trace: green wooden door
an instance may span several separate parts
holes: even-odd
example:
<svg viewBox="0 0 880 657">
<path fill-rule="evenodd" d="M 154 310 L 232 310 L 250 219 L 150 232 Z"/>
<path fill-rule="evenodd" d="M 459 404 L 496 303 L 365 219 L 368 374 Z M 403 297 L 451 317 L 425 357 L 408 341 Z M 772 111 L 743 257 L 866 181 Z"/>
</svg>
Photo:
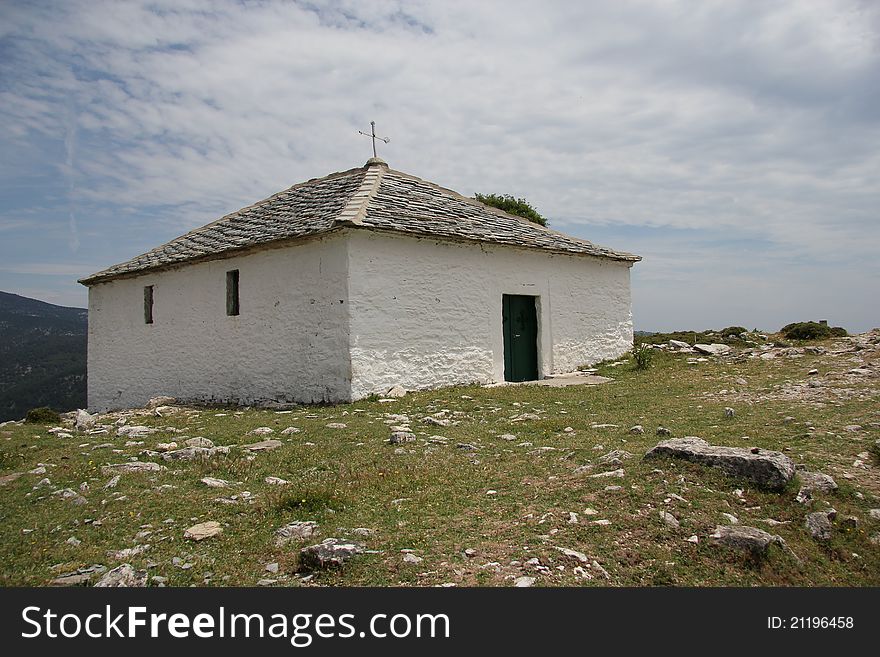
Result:
<svg viewBox="0 0 880 657">
<path fill-rule="evenodd" d="M 502 312 L 504 351 L 504 380 L 514 382 L 538 379 L 536 297 L 519 295 L 503 295 Z"/>
</svg>

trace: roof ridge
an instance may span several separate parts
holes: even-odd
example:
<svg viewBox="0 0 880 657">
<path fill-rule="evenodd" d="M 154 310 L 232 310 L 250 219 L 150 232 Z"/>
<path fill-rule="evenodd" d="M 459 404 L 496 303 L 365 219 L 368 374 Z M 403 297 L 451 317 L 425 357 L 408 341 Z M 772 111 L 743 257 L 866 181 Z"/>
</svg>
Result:
<svg viewBox="0 0 880 657">
<path fill-rule="evenodd" d="M 364 168 L 365 170 L 364 177 L 359 188 L 349 199 L 345 206 L 334 221 L 334 224 L 350 224 L 361 226 L 370 201 L 377 192 L 384 174 L 388 169 L 387 164 L 375 162 L 371 159 Z"/>
<path fill-rule="evenodd" d="M 456 191 L 433 182 L 405 172 L 390 169 L 391 173 L 398 174 L 406 178 L 418 181 L 455 197 L 471 205 L 482 208 L 496 215 L 514 220 L 531 228 L 553 235 L 585 244 L 600 250 L 626 257 L 633 257 L 640 261 L 641 257 L 627 252 L 619 251 L 598 245 L 594 242 L 558 231 L 520 216 L 505 211 L 490 205 L 481 202 L 474 198 L 465 196 Z"/>
</svg>

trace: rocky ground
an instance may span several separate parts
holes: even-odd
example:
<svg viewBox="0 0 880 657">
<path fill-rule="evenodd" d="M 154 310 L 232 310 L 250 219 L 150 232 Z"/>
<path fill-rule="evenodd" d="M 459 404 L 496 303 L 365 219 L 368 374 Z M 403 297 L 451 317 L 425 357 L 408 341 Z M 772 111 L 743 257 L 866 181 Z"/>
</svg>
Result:
<svg viewBox="0 0 880 657">
<path fill-rule="evenodd" d="M 396 390 L 386 398 L 347 405 L 270 410 L 179 406 L 171 399 L 155 399 L 148 408 L 101 415 L 69 414 L 57 427 L 15 422 L 0 424 L 1 583 L 5 585 L 187 586 L 192 585 L 505 585 L 880 585 L 880 404 L 880 330 L 862 335 L 802 345 L 778 346 L 772 336 L 744 338 L 742 345 L 667 343 L 655 347 L 654 367 L 638 372 L 627 359 L 598 366 L 596 372 L 613 380 L 600 386 L 457 388 L 418 393 Z"/>
</svg>

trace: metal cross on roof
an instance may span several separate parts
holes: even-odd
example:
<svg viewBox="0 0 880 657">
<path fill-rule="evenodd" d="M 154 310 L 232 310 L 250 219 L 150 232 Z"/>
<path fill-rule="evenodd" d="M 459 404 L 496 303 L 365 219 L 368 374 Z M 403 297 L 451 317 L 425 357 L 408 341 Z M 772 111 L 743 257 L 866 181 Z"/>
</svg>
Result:
<svg viewBox="0 0 880 657">
<path fill-rule="evenodd" d="M 369 134 L 359 130 L 359 134 L 370 137 L 372 138 L 373 150 L 374 157 L 378 157 L 376 149 L 376 140 L 378 139 L 386 144 L 390 142 L 390 138 L 386 137 L 377 137 L 375 130 L 375 121 L 371 121 L 371 133 Z"/>
</svg>

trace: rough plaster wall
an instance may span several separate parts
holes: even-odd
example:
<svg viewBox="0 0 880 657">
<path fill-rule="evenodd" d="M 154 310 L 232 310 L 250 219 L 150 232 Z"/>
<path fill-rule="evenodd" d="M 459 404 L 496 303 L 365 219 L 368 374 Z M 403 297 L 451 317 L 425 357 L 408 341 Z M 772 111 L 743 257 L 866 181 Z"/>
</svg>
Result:
<svg viewBox="0 0 880 657">
<path fill-rule="evenodd" d="M 427 388 L 458 383 L 503 381 L 502 294 L 538 295 L 539 376 L 572 371 L 583 365 L 618 356 L 630 348 L 633 339 L 628 264 L 606 260 L 550 254 L 506 247 L 452 243 L 358 231 L 352 234 L 349 243 L 352 396 L 356 399 L 372 393 L 382 393 L 398 383 L 409 389 Z"/>
<path fill-rule="evenodd" d="M 184 400 L 245 403 L 341 401 L 350 400 L 350 367 L 348 357 L 347 237 L 339 234 L 282 249 L 275 249 L 92 286 L 89 297 L 88 407 L 99 410 L 143 405 L 152 396 L 166 393 Z M 226 271 L 240 269 L 240 316 L 226 316 Z M 143 287 L 154 285 L 154 325 L 144 324 Z"/>
</svg>

